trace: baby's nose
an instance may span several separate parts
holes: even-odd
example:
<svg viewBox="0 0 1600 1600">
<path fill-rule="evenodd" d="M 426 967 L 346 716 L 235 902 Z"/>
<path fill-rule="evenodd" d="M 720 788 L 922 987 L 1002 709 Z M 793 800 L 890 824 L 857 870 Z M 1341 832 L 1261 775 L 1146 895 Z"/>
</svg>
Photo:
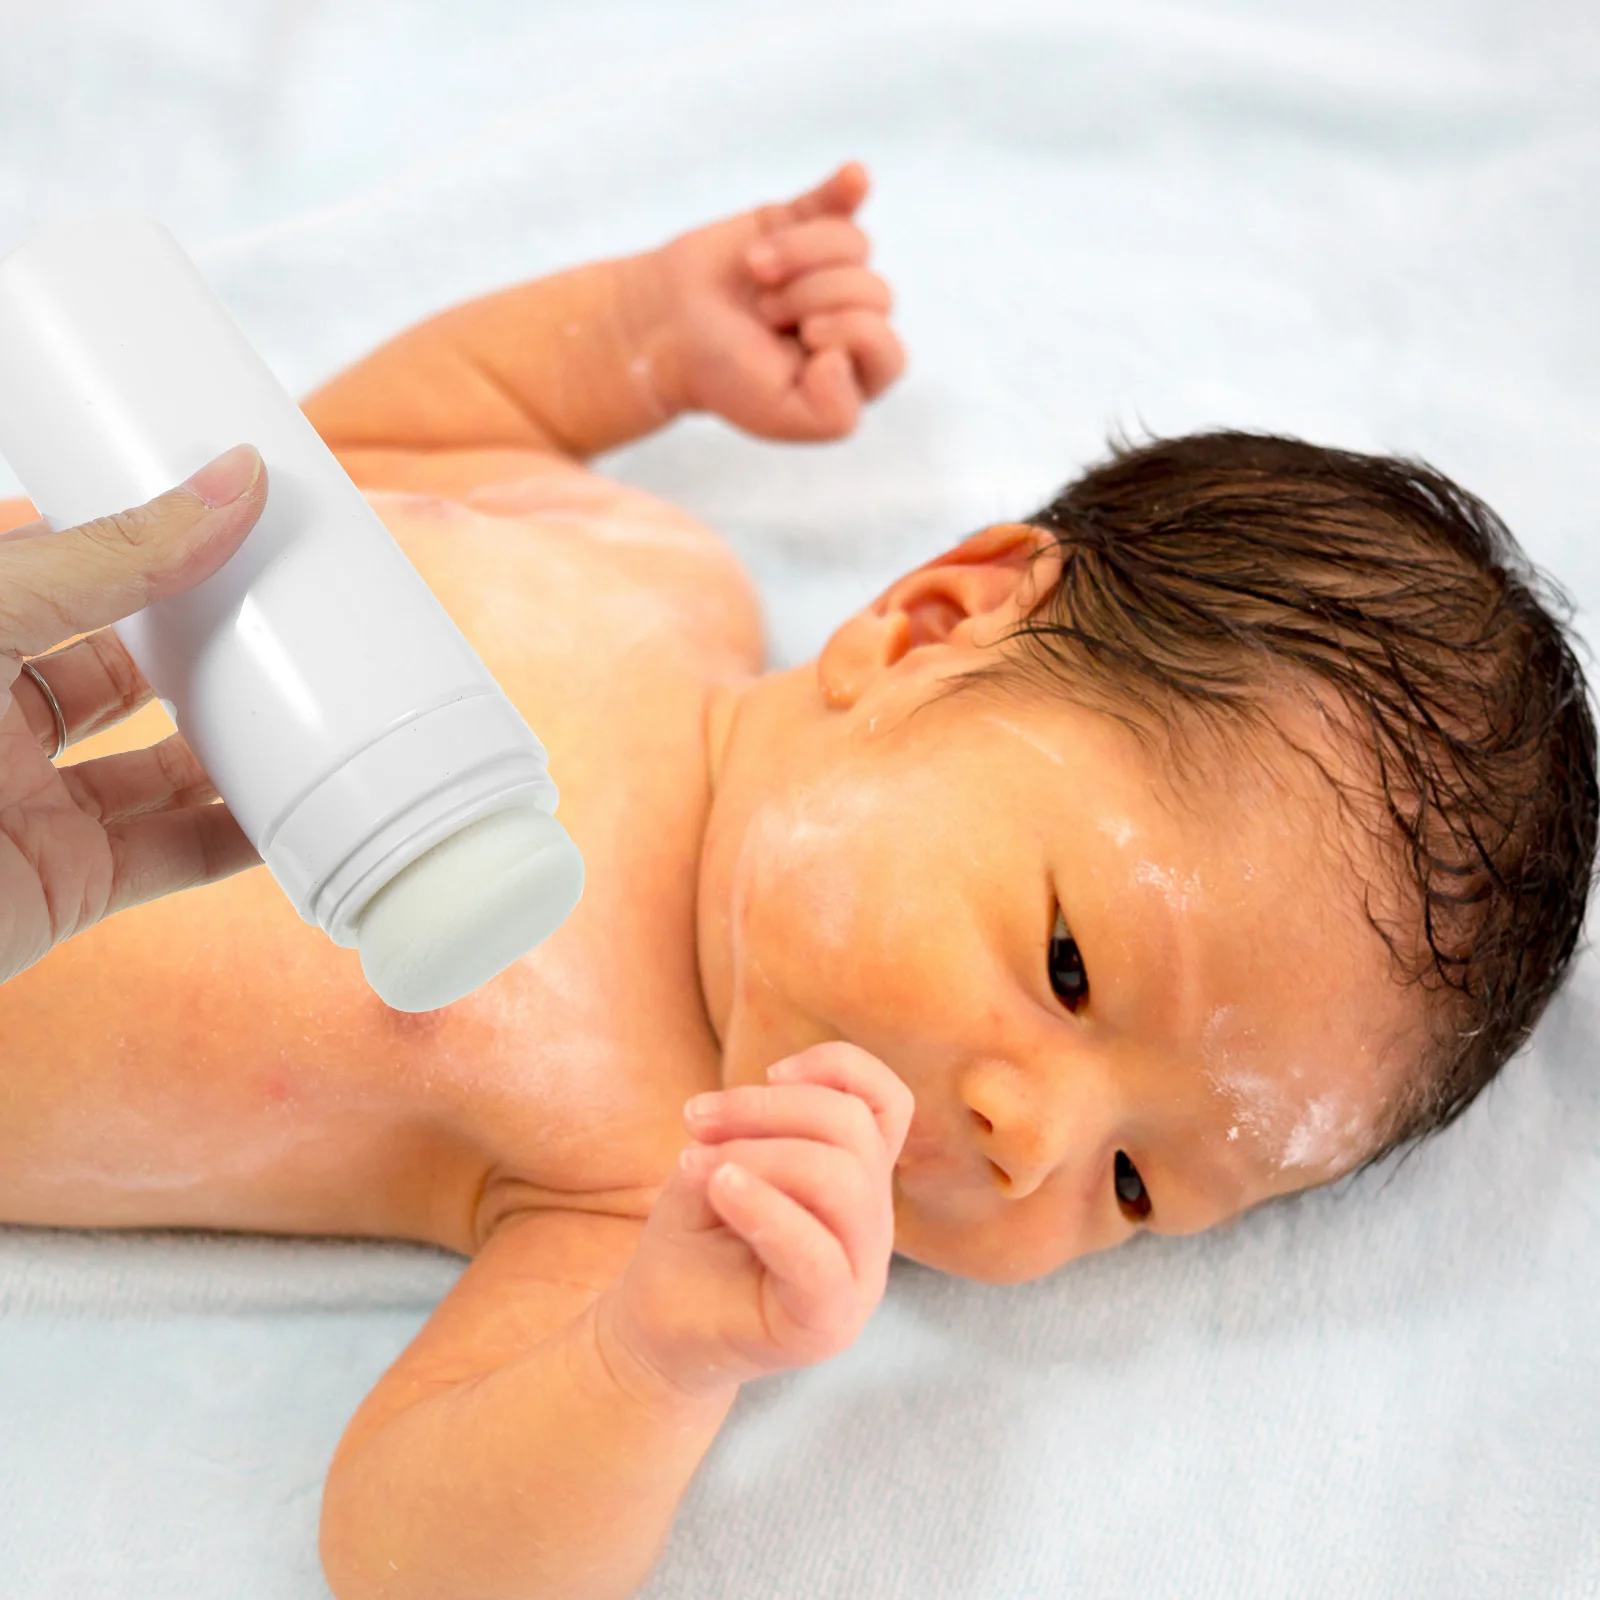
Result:
<svg viewBox="0 0 1600 1600">
<path fill-rule="evenodd" d="M 1061 1162 L 1066 1131 L 1031 1097 L 1002 1098 L 992 1093 L 970 1107 L 976 1141 L 989 1162 L 998 1188 L 1010 1198 L 1022 1199 L 1039 1188 Z"/>
<path fill-rule="evenodd" d="M 990 1162 L 996 1186 L 1009 1198 L 1020 1200 L 1035 1192 L 1055 1174 L 1092 1161 L 1111 1135 L 1111 1106 L 1094 1074 L 1085 1071 L 1061 1074 L 1028 1071 L 1012 1063 L 991 1060 L 974 1064 L 962 1077 L 962 1093 L 972 1119 L 974 1140 Z"/>
<path fill-rule="evenodd" d="M 1057 1168 L 1059 1161 L 1042 1128 L 1026 1120 L 1014 1124 L 1004 1133 L 991 1138 L 989 1158 L 999 1190 L 1010 1198 L 1022 1199 L 1036 1191 Z"/>
</svg>

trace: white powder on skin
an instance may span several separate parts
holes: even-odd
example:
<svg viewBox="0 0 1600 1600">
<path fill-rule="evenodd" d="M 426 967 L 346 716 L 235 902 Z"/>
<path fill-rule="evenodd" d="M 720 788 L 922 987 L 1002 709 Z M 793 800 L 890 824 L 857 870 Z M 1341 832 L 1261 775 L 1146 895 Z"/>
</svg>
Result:
<svg viewBox="0 0 1600 1600">
<path fill-rule="evenodd" d="M 1098 825 L 1098 830 L 1107 837 L 1120 849 L 1126 848 L 1140 832 L 1127 818 L 1102 818 Z"/>
<path fill-rule="evenodd" d="M 1359 1109 L 1353 1111 L 1345 1097 L 1335 1091 L 1311 1100 L 1300 1120 L 1290 1132 L 1278 1160 L 1279 1168 L 1321 1169 L 1342 1168 L 1353 1163 L 1362 1146 L 1364 1119 Z"/>
<path fill-rule="evenodd" d="M 572 1111 L 572 1084 L 582 1084 L 582 1114 L 600 1119 L 625 1117 L 630 1109 L 626 1063 L 614 1016 L 615 1002 L 595 976 L 593 948 L 559 933 L 520 958 L 496 978 L 453 1005 L 453 1016 L 488 1027 L 495 1044 L 486 1051 L 473 1031 L 460 1030 L 464 1048 L 440 1047 L 437 1069 L 454 1094 L 513 1095 L 519 1107 Z"/>
<path fill-rule="evenodd" d="M 840 949 L 853 939 L 859 910 L 854 886 L 843 879 L 833 857 L 840 838 L 860 828 L 883 802 L 873 786 L 827 784 L 805 789 L 763 805 L 750 821 L 736 869 L 734 933 L 738 942 L 752 893 L 765 899 L 777 893 L 788 897 L 795 918 L 804 922 L 810 937 Z"/>
<path fill-rule="evenodd" d="M 938 779 L 915 771 L 869 776 L 866 761 L 845 764 L 815 783 L 799 786 L 762 804 L 752 815 L 740 842 L 730 881 L 729 922 L 734 1000 L 724 1041 L 725 1059 L 738 1057 L 747 1030 L 759 1036 L 759 1015 L 778 991 L 792 999 L 793 985 L 808 983 L 836 957 L 856 964 L 881 941 L 881 917 L 893 915 L 893 905 L 868 904 L 859 877 L 858 836 L 891 837 L 910 815 L 938 841 L 945 801 Z M 775 952 L 776 985 L 762 969 L 760 951 Z"/>
<path fill-rule="evenodd" d="M 1004 718 L 986 712 L 980 714 L 981 720 L 1006 730 L 1058 767 L 1065 767 L 1064 758 L 1031 732 Z"/>
<path fill-rule="evenodd" d="M 401 490 L 365 489 L 362 493 L 386 523 L 386 511 L 400 521 L 478 524 L 491 537 L 500 537 L 508 520 L 522 521 L 530 531 L 568 535 L 602 543 L 669 548 L 734 559 L 700 523 L 676 507 L 646 493 L 567 468 L 554 468 L 535 474 L 477 485 L 454 496 Z"/>
<path fill-rule="evenodd" d="M 1358 1158 L 1366 1140 L 1366 1118 L 1359 1102 L 1342 1086 L 1313 1097 L 1294 1120 L 1289 1098 L 1305 1076 L 1304 1065 L 1293 1062 L 1281 1079 L 1248 1069 L 1240 1060 L 1260 1050 L 1253 1030 L 1239 1023 L 1237 1008 L 1226 1004 L 1213 1010 L 1201 1038 L 1207 1080 L 1227 1102 L 1233 1119 L 1225 1136 L 1230 1143 L 1237 1142 L 1241 1129 L 1250 1134 L 1277 1171 L 1295 1170 L 1324 1173 L 1344 1170 Z"/>
<path fill-rule="evenodd" d="M 1258 1144 L 1269 1151 L 1279 1143 L 1284 1115 L 1283 1091 L 1273 1079 L 1244 1065 L 1244 1060 L 1260 1053 L 1255 1031 L 1240 1021 L 1236 1006 L 1222 1005 L 1213 1010 L 1203 1030 L 1201 1044 L 1205 1075 L 1214 1090 L 1228 1102 L 1232 1120 L 1227 1139 L 1235 1143 L 1240 1129 L 1249 1133 Z"/>
<path fill-rule="evenodd" d="M 1173 869 L 1148 860 L 1140 860 L 1133 870 L 1134 880 L 1158 889 L 1174 911 L 1182 913 L 1198 902 L 1201 882 L 1198 870 L 1182 877 Z"/>
<path fill-rule="evenodd" d="M 628 364 L 628 371 L 635 389 L 654 415 L 663 421 L 670 420 L 670 410 L 663 401 L 654 380 L 654 366 L 650 355 L 640 353 Z"/>
<path fill-rule="evenodd" d="M 1235 1120 L 1231 1127 L 1230 1140 L 1236 1137 L 1237 1130 L 1243 1128 L 1264 1146 L 1274 1143 L 1283 1118 L 1283 1094 L 1273 1080 L 1264 1075 L 1239 1070 L 1207 1074 L 1214 1087 L 1229 1100 Z"/>
<path fill-rule="evenodd" d="M 245 1131 L 236 1127 L 175 1133 L 177 1114 L 165 1116 L 126 1105 L 101 1105 L 92 1127 L 85 1125 L 70 1150 L 52 1160 L 35 1175 L 40 1181 L 61 1189 L 109 1189 L 121 1195 L 163 1193 L 218 1186 L 228 1180 L 267 1172 L 287 1161 L 298 1147 L 317 1144 L 327 1139 L 324 1127 L 276 1126 L 270 1114 L 253 1121 Z M 140 1157 L 138 1151 L 158 1151 L 160 1155 Z"/>
</svg>

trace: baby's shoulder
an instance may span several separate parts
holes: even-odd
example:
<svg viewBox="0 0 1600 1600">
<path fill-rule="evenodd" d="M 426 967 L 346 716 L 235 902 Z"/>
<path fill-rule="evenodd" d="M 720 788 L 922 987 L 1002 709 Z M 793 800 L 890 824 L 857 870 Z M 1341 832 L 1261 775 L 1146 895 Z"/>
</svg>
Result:
<svg viewBox="0 0 1600 1600">
<path fill-rule="evenodd" d="M 415 560 L 413 546 L 426 547 L 432 528 L 455 540 L 470 531 L 482 538 L 526 545 L 531 536 L 533 559 L 558 559 L 561 569 L 590 591 L 649 593 L 684 614 L 699 642 L 730 650 L 759 668 L 766 646 L 759 596 L 745 566 L 715 532 L 690 513 L 649 492 L 602 477 L 577 461 L 543 452 L 500 448 L 451 451 L 353 450 L 340 455 L 341 462 Z"/>
</svg>

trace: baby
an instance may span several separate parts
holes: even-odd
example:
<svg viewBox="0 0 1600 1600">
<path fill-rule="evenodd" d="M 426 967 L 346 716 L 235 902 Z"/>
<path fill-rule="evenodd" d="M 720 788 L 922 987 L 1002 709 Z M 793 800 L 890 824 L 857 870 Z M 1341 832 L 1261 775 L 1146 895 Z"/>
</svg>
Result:
<svg viewBox="0 0 1600 1600">
<path fill-rule="evenodd" d="M 306 399 L 304 409 L 549 750 L 564 822 L 588 864 L 585 898 L 556 935 L 467 1000 L 422 1016 L 391 1012 L 261 870 L 134 908 L 68 942 L 0 990 L 0 1219 L 68 1226 L 190 1226 L 419 1238 L 473 1257 L 455 1288 L 359 1409 L 338 1448 L 323 1500 L 322 1560 L 338 1596 L 626 1596 L 648 1575 L 686 1486 L 744 1380 L 823 1359 L 849 1345 L 882 1296 L 890 1252 L 987 1282 L 1023 1282 L 1145 1229 L 1192 1233 L 1352 1171 L 1454 1119 L 1522 1042 L 1563 975 L 1582 923 L 1596 836 L 1595 733 L 1576 660 L 1509 535 L 1485 506 L 1421 465 L 1226 432 L 1120 448 L 1029 519 L 982 529 L 893 583 L 800 668 L 766 673 L 758 597 L 725 546 L 687 515 L 580 464 L 697 409 L 770 439 L 842 437 L 904 365 L 856 212 L 867 175 L 850 163 L 808 194 L 687 233 L 661 248 L 475 299 L 404 333 Z M 144 746 L 169 729 L 156 703 L 75 748 L 78 759 Z"/>
</svg>

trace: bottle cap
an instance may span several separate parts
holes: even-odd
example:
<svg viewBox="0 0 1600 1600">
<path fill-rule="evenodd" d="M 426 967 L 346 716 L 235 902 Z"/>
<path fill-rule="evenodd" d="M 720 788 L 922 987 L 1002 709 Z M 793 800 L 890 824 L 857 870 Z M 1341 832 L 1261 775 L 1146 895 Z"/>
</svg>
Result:
<svg viewBox="0 0 1600 1600">
<path fill-rule="evenodd" d="M 364 973 L 372 989 L 393 1009 L 415 1013 L 443 1007 L 474 991 L 551 934 L 571 912 L 581 895 L 584 879 L 582 856 L 562 825 L 551 814 L 531 806 L 517 806 L 481 817 L 429 849 L 379 890 L 358 917 L 355 940 Z"/>
</svg>

